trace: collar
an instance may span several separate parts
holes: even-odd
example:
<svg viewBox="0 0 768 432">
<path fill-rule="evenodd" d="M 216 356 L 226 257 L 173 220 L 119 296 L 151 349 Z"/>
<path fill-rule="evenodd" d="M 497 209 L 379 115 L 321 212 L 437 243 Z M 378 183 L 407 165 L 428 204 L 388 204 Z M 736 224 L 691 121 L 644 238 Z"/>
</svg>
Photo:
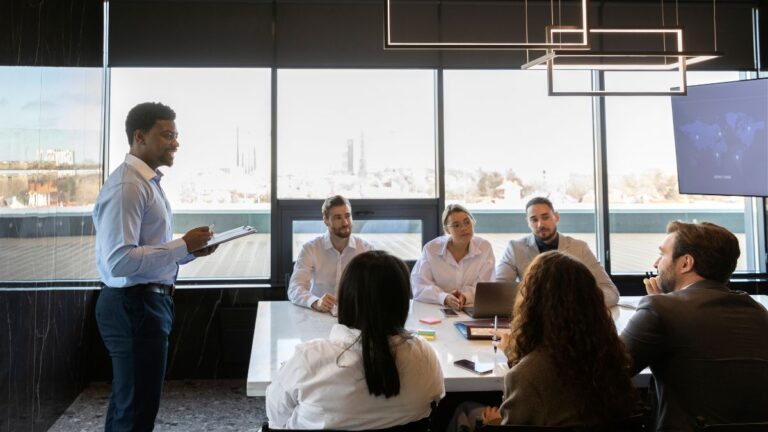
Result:
<svg viewBox="0 0 768 432">
<path fill-rule="evenodd" d="M 538 248 L 539 252 L 541 253 L 552 250 L 557 250 L 559 246 L 559 232 L 558 232 L 555 239 L 549 244 L 543 242 L 533 235 L 535 243 Z"/>
<path fill-rule="evenodd" d="M 476 240 L 476 236 L 473 235 L 471 239 L 470 239 L 467 257 L 472 257 L 481 253 L 478 244 L 477 246 L 478 241 Z M 440 253 L 441 256 L 446 257 L 449 252 L 447 248 L 451 238 L 450 235 L 445 234 L 447 235 L 443 235 L 443 242 Z"/>
<path fill-rule="evenodd" d="M 330 238 L 330 232 L 326 230 L 326 231 L 323 235 L 322 240 L 323 250 L 329 250 L 334 248 Z M 349 248 L 356 249 L 357 246 L 355 236 L 351 234 L 349 240 L 345 249 Z"/>
<path fill-rule="evenodd" d="M 331 342 L 334 342 L 353 347 L 353 349 L 360 350 L 359 338 L 361 334 L 361 330 L 350 328 L 342 324 L 337 323 L 332 326 L 329 338 Z"/>
<path fill-rule="evenodd" d="M 163 175 L 161 171 L 157 170 L 153 170 L 143 161 L 137 157 L 129 153 L 127 153 L 125 157 L 125 163 L 130 166 L 137 170 L 142 177 L 143 178 L 148 181 L 153 179 L 157 177 L 158 182 Z"/>
</svg>

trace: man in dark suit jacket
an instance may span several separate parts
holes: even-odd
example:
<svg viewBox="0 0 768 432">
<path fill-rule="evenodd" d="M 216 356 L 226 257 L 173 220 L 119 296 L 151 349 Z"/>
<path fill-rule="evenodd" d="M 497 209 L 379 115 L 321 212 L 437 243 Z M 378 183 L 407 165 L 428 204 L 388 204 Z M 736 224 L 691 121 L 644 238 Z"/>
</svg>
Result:
<svg viewBox="0 0 768 432">
<path fill-rule="evenodd" d="M 724 228 L 710 223 L 671 222 L 666 229 L 668 234 L 660 247 L 660 254 L 654 265 L 659 276 L 643 280 L 650 295 L 641 300 L 637 309 L 621 336 L 633 359 L 633 375 L 647 367 L 651 368 L 656 384 L 658 402 L 656 417 L 658 431 L 692 431 L 698 421 L 711 424 L 768 421 L 768 310 L 745 293 L 730 290 L 725 286 L 735 268 L 740 251 L 736 237 Z"/>
</svg>

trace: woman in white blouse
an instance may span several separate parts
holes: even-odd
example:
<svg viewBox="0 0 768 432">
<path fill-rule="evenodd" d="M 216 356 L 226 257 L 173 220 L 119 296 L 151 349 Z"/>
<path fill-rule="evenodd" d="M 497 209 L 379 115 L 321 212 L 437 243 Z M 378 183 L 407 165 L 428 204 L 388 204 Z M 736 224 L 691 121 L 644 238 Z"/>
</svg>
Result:
<svg viewBox="0 0 768 432">
<path fill-rule="evenodd" d="M 459 204 L 450 204 L 445 209 L 442 216 L 443 227 L 446 235 L 436 238 L 425 245 L 421 256 L 415 265 L 411 274 L 411 282 L 414 299 L 422 302 L 442 304 L 460 311 L 466 304 L 474 304 L 475 284 L 495 280 L 494 270 L 495 260 L 491 245 L 487 240 L 474 236 L 474 218 L 466 208 Z"/>
<path fill-rule="evenodd" d="M 270 427 L 284 429 L 332 429 L 357 430 L 386 428 L 418 421 L 430 415 L 432 402 L 440 400 L 445 394 L 441 365 L 433 349 L 422 339 L 411 334 L 404 329 L 409 309 L 410 286 L 407 267 L 401 260 L 382 251 L 369 251 L 354 257 L 342 274 L 338 290 L 338 323 L 332 327 L 329 339 L 317 339 L 298 345 L 293 357 L 282 366 L 266 393 L 266 409 Z"/>
</svg>

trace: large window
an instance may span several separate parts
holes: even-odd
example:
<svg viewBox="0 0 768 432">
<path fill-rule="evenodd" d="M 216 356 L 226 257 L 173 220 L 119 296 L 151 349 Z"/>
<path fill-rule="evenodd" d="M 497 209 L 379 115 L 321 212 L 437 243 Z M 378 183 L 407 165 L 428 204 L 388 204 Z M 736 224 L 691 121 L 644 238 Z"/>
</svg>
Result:
<svg viewBox="0 0 768 432">
<path fill-rule="evenodd" d="M 725 226 L 738 236 L 742 252 L 737 270 L 755 270 L 748 265 L 745 237 L 745 199 L 741 197 L 682 195 L 678 193 L 676 162 L 670 97 L 607 97 L 606 102 L 606 119 L 609 184 L 611 271 L 617 273 L 650 270 L 658 255 L 658 247 L 663 239 L 666 225 L 670 220 L 709 221 Z M 678 85 L 679 79 L 671 74 L 657 73 L 610 72 L 605 75 L 606 84 L 625 87 L 638 82 L 650 82 L 655 89 Z M 688 74 L 688 85 L 739 80 L 738 72 L 692 72 Z"/>
<path fill-rule="evenodd" d="M 560 230 L 588 242 L 594 251 L 595 240 L 594 217 L 595 209 L 591 99 L 583 97 L 547 97 L 546 71 L 446 71 L 444 75 L 445 121 L 445 167 L 446 201 L 466 204 L 474 213 L 478 221 L 476 233 L 492 242 L 497 260 L 501 255 L 508 241 L 528 233 L 524 212 L 525 202 L 535 196 L 548 196 L 562 215 Z M 559 76 L 574 85 L 590 83 L 589 72 L 569 72 Z"/>
<path fill-rule="evenodd" d="M 0 67 L 0 236 L 3 245 L 0 249 L 0 281 L 22 281 L 95 279 L 96 274 L 93 243 L 94 239 L 90 214 L 100 187 L 101 177 L 100 151 L 101 147 L 101 69 L 84 68 Z"/>
<path fill-rule="evenodd" d="M 431 70 L 279 70 L 278 75 L 278 165 L 278 198 L 323 198 L 339 193 L 349 198 L 434 198 L 436 194 L 435 167 L 435 72 Z"/>
<path fill-rule="evenodd" d="M 181 267 L 180 278 L 269 278 L 270 272 L 271 114 L 270 70 L 266 69 L 133 69 L 124 68 L 111 70 L 109 162 L 110 171 L 123 161 L 128 145 L 124 124 L 127 112 L 138 103 L 157 100 L 175 109 L 180 146 L 172 168 L 163 167 L 163 188 L 173 207 L 175 236 L 180 236 L 192 227 L 214 224 L 216 232 L 247 224 L 256 227 L 260 233 L 221 246 L 214 254 Z"/>
</svg>

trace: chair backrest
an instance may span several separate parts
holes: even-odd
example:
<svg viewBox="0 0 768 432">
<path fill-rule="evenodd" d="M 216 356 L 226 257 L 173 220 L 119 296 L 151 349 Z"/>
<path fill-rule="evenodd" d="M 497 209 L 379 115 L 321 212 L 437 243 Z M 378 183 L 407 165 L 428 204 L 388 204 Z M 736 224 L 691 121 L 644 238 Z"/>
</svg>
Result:
<svg viewBox="0 0 768 432">
<path fill-rule="evenodd" d="M 371 429 L 365 431 L 372 432 L 430 432 L 430 418 L 425 418 L 423 419 L 406 424 L 383 429 Z M 330 429 L 318 430 L 303 429 L 299 430 L 283 429 L 275 429 L 273 431 L 288 432 L 346 432 L 346 431 Z M 262 432 L 268 432 L 273 430 L 269 428 L 268 422 L 264 422 L 262 426 Z"/>
<path fill-rule="evenodd" d="M 646 417 L 644 414 L 638 414 L 625 419 L 612 425 L 600 427 L 572 426 L 543 426 L 521 425 L 505 425 L 483 426 L 480 432 L 643 432 L 647 430 Z"/>
<path fill-rule="evenodd" d="M 727 424 L 707 425 L 698 427 L 696 431 L 705 432 L 764 432 L 768 431 L 768 422 L 762 422 L 758 423 L 749 423 Z"/>
</svg>

